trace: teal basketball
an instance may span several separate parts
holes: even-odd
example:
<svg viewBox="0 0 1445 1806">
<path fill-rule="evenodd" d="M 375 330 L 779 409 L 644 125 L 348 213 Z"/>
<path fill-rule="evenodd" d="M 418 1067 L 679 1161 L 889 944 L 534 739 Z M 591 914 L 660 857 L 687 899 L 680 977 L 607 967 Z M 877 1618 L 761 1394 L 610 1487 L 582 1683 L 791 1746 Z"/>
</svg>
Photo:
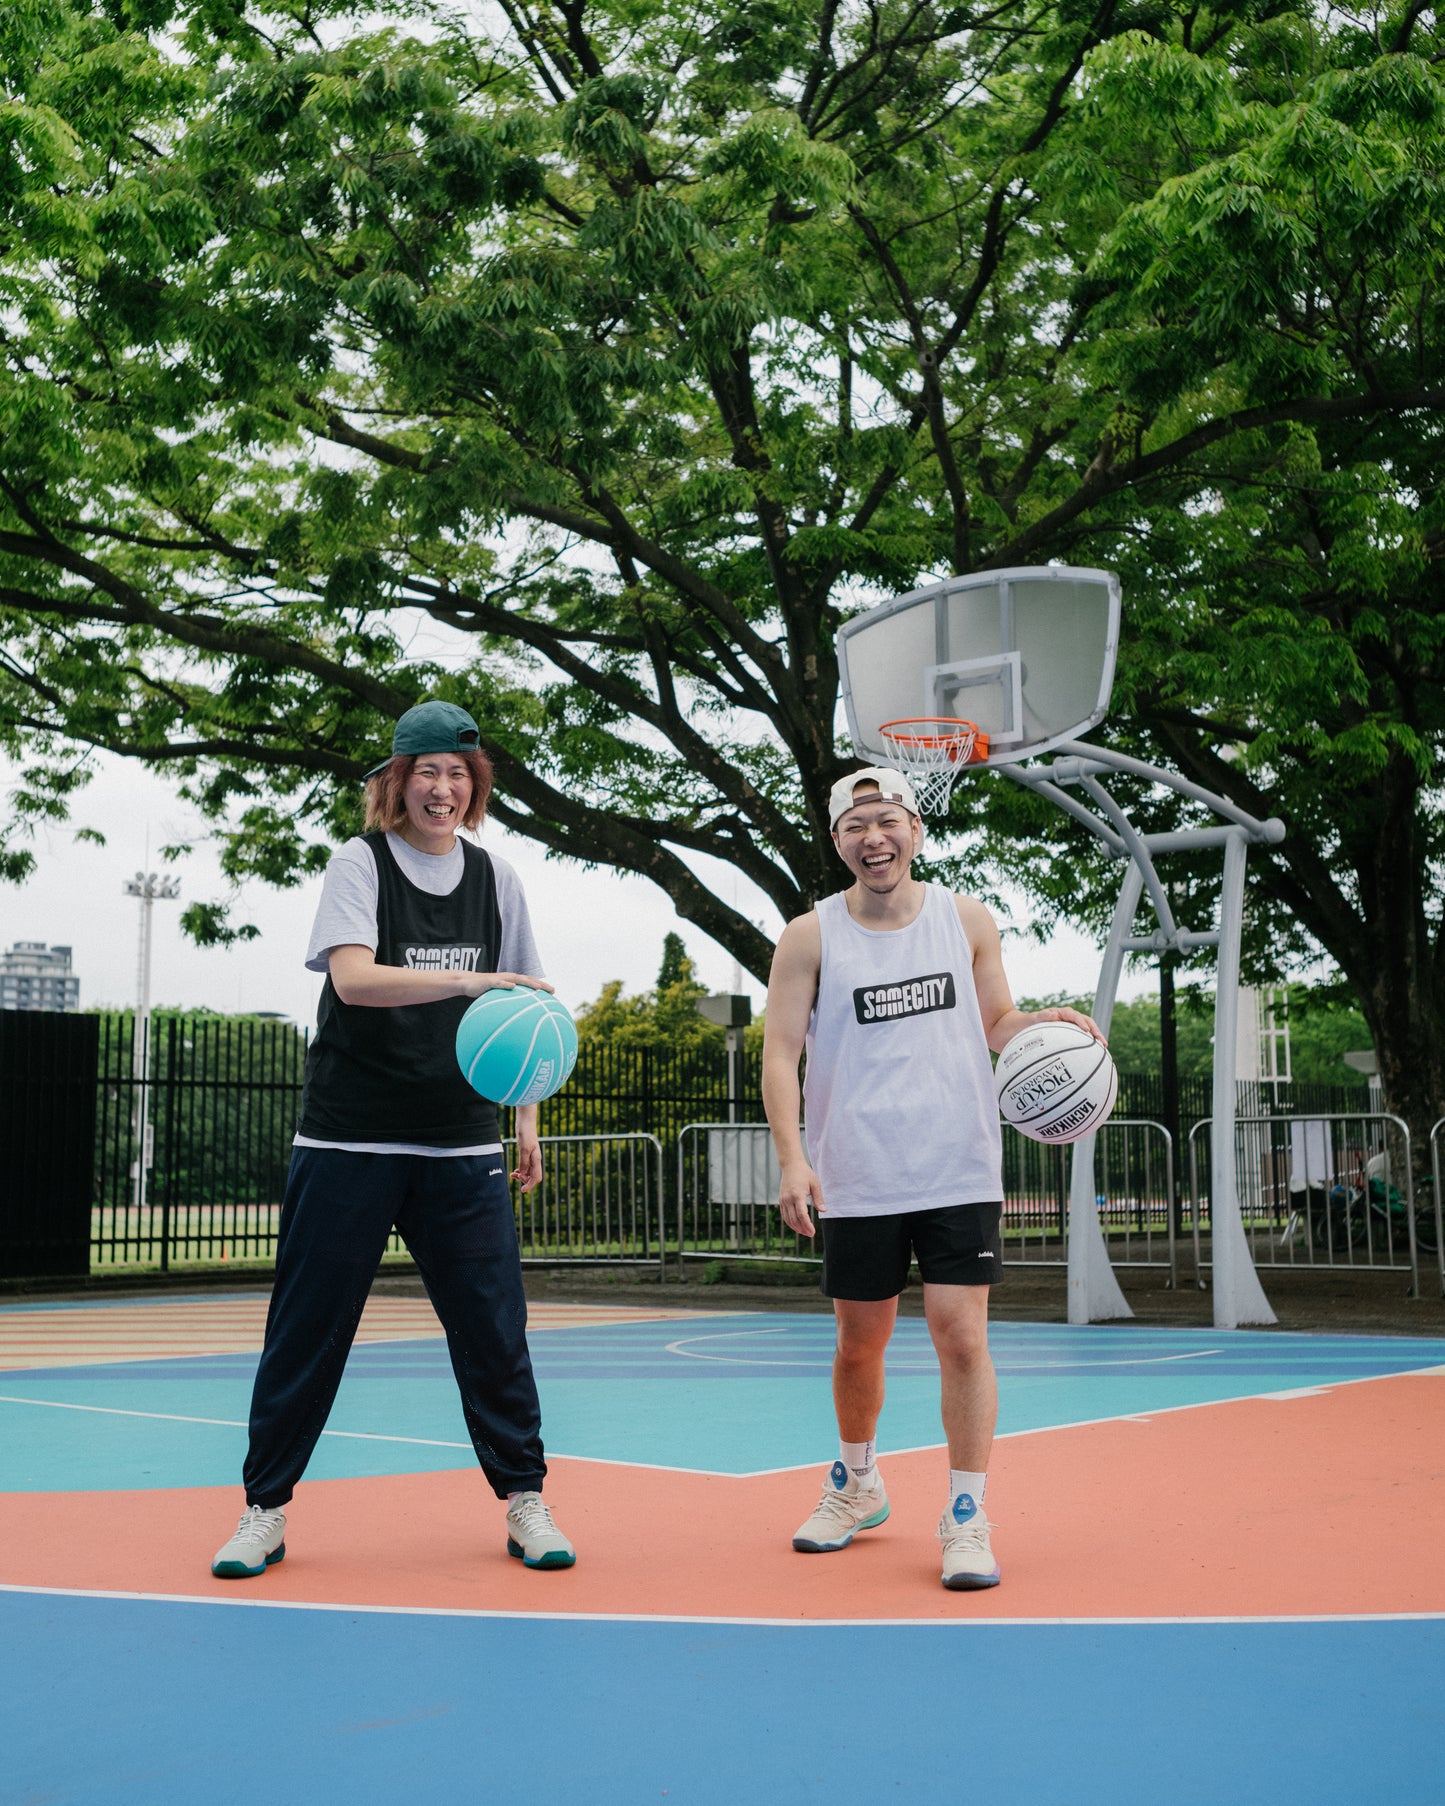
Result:
<svg viewBox="0 0 1445 1806">
<path fill-rule="evenodd" d="M 553 994 L 523 986 L 489 989 L 469 1005 L 457 1029 L 456 1044 L 458 1063 L 467 1083 L 482 1096 L 504 1106 L 532 1104 L 552 1095 L 567 1081 L 575 1063 L 578 1046 L 576 1029 L 570 1012 Z"/>
</svg>

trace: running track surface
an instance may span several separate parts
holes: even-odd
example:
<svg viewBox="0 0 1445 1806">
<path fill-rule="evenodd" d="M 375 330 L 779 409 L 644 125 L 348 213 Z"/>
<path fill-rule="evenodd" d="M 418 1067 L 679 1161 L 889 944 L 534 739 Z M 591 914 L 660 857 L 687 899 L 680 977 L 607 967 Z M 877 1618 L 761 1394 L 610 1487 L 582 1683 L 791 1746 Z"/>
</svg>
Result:
<svg viewBox="0 0 1445 1806">
<path fill-rule="evenodd" d="M 573 1571 L 534 1574 L 506 1557 L 499 1511 L 471 1460 L 439 1330 L 424 1301 L 373 1300 L 326 1436 L 288 1517 L 287 1559 L 254 1583 L 215 1583 L 206 1564 L 240 1509 L 235 1477 L 266 1300 L 252 1297 L 0 1310 L 0 1642 L 12 1672 L 0 1716 L 0 1801 L 153 1802 L 555 1800 L 830 1801 L 844 1791 L 928 1801 L 980 1790 L 1001 1801 L 1088 1802 L 1445 1801 L 1445 1341 L 1001 1324 L 992 1332 L 1004 1403 L 987 1499 L 1005 1584 L 982 1595 L 944 1592 L 932 1535 L 946 1486 L 934 1363 L 922 1323 L 899 1323 L 881 1441 L 893 1517 L 835 1557 L 797 1556 L 788 1545 L 835 1450 L 828 1384 L 832 1331 L 827 1317 L 533 1307 L 532 1335 L 549 1449 L 548 1499 L 581 1551 Z"/>
</svg>

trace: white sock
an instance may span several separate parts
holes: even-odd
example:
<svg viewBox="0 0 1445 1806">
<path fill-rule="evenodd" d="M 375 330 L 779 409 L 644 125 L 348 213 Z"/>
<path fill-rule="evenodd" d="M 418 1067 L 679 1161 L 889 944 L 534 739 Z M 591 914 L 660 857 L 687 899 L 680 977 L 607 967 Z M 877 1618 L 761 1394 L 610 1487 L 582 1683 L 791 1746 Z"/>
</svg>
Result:
<svg viewBox="0 0 1445 1806">
<path fill-rule="evenodd" d="M 950 1511 L 960 1495 L 967 1495 L 978 1509 L 983 1506 L 987 1477 L 985 1472 L 950 1469 L 950 1486 L 948 1504 Z"/>
<path fill-rule="evenodd" d="M 878 1478 L 875 1462 L 876 1444 L 872 1439 L 862 1442 L 840 1441 L 840 1458 L 860 1487 L 870 1488 L 876 1486 Z"/>
</svg>

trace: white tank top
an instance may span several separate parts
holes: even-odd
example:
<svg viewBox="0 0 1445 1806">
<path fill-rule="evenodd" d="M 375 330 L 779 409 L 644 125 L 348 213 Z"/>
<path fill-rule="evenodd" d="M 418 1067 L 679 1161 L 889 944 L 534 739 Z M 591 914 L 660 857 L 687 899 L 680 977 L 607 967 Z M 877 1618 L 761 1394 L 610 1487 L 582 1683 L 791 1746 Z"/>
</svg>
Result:
<svg viewBox="0 0 1445 1806">
<path fill-rule="evenodd" d="M 880 1215 L 1002 1199 L 1001 1132 L 991 1064 L 973 979 L 971 947 L 950 892 L 930 883 L 919 915 L 903 930 L 870 930 L 853 921 L 841 892 L 816 905 L 822 941 L 819 986 L 807 1037 L 804 1113 L 809 1157 L 821 1181 L 827 1216 Z"/>
</svg>

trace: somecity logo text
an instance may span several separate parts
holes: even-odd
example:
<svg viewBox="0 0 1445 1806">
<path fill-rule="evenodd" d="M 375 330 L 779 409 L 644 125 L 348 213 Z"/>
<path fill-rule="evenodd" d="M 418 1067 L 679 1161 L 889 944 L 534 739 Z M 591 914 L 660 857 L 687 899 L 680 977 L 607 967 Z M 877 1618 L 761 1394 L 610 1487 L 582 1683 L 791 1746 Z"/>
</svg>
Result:
<svg viewBox="0 0 1445 1806">
<path fill-rule="evenodd" d="M 951 971 L 878 986 L 854 989 L 855 1014 L 860 1025 L 956 1008 L 955 981 Z"/>
<path fill-rule="evenodd" d="M 445 946 L 418 946 L 410 945 L 403 948 L 403 965 L 409 969 L 427 971 L 455 970 L 472 971 L 487 969 L 481 963 L 485 949 L 477 945 Z"/>
</svg>

